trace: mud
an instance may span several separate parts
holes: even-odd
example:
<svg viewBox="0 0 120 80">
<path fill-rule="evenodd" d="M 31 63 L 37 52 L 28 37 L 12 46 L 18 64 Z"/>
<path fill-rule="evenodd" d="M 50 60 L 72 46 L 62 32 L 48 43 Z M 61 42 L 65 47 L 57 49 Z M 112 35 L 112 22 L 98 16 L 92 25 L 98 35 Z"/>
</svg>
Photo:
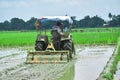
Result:
<svg viewBox="0 0 120 80">
<path fill-rule="evenodd" d="M 60 76 L 61 76 L 65 69 L 71 65 L 71 63 L 61 64 L 25 64 L 27 53 L 26 55 L 27 51 L 27 50 L 20 49 L 14 48 L 16 49 L 4 49 L 0 51 L 2 55 L 1 56 L 2 58 L 0 60 L 0 80 L 15 80 L 13 79 L 18 80 L 53 80 L 59 77 Z"/>
<path fill-rule="evenodd" d="M 17 49 L 19 48 L 5 49 L 0 49 L 0 80 L 55 80 L 61 76 L 62 76 L 65 70 L 72 65 L 76 64 L 75 65 L 75 75 L 74 80 L 91 80 L 95 80 L 95 79 L 99 74 L 102 70 L 106 63 L 108 59 L 112 54 L 113 49 L 114 51 L 114 46 L 106 46 L 90 47 L 86 47 L 82 46 L 84 47 L 77 47 L 76 52 L 77 52 L 77 56 L 76 54 L 77 62 L 76 59 L 71 61 L 71 62 L 63 64 L 29 64 L 25 64 L 27 54 L 27 48 L 23 48 Z M 94 76 L 94 79 L 93 78 Z"/>
</svg>

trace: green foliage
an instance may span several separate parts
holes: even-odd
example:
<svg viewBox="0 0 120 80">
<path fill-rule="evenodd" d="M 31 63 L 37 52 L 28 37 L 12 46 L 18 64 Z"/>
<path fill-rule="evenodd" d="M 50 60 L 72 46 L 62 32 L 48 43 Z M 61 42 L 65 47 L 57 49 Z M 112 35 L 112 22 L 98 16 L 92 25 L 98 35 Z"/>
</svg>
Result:
<svg viewBox="0 0 120 80">
<path fill-rule="evenodd" d="M 102 44 L 115 44 L 117 43 L 117 39 L 120 35 L 119 32 L 120 34 L 120 29 L 111 28 L 110 30 L 106 30 L 102 28 L 96 29 L 97 28 L 93 29 L 84 29 L 83 32 L 79 32 L 81 31 L 79 30 L 76 32 L 72 32 L 73 38 L 74 43 L 77 44 L 89 44 L 87 45 L 96 44 L 96 45 L 99 44 L 97 45 Z M 35 43 L 36 37 L 38 33 L 35 31 L 4 31 L 0 32 L 0 46 L 31 46 L 29 45 L 33 46 Z M 48 36 L 50 36 L 50 31 L 47 31 Z M 99 29 L 99 33 L 98 31 Z M 43 33 L 44 35 L 44 32 Z"/>
<path fill-rule="evenodd" d="M 26 32 L 12 31 L 7 31 L 3 32 L 0 32 L 0 46 L 4 46 L 2 47 L 7 46 L 25 46 L 34 45 L 37 33 L 35 32 Z"/>
<path fill-rule="evenodd" d="M 120 60 L 120 37 L 118 40 L 118 44 L 117 44 L 118 46 L 118 50 L 116 55 L 115 56 L 111 66 L 110 65 L 110 69 L 109 73 L 107 73 L 102 77 L 105 78 L 108 80 L 113 80 L 113 74 L 114 76 L 116 69 L 117 71 L 117 65 Z"/>
<path fill-rule="evenodd" d="M 106 80 L 113 80 L 113 78 L 112 74 L 108 73 L 105 73 L 103 76 L 103 78 L 106 78 Z"/>
<path fill-rule="evenodd" d="M 114 15 L 113 14 L 112 19 L 113 20 L 109 21 L 109 25 L 112 26 L 120 26 L 120 15 L 116 15 L 118 16 Z"/>
<path fill-rule="evenodd" d="M 69 69 L 66 69 L 63 75 L 59 78 L 56 80 L 73 80 L 74 78 L 74 66 L 70 67 L 67 68 Z"/>
<path fill-rule="evenodd" d="M 35 30 L 35 26 L 34 25 L 37 19 L 37 18 L 32 17 L 31 19 L 26 22 L 26 26 L 22 29 L 29 30 Z"/>
<path fill-rule="evenodd" d="M 9 21 L 5 21 L 0 23 L 0 31 L 5 31 L 6 29 L 6 31 L 10 30 L 8 31 L 19 30 L 35 30 L 35 28 L 34 24 L 37 19 L 33 17 L 31 19 L 25 22 L 24 20 L 17 18 L 13 18 Z"/>
<path fill-rule="evenodd" d="M 106 22 L 104 20 L 96 15 L 96 16 L 93 17 L 87 16 L 83 19 L 79 21 L 80 28 L 81 27 L 85 27 L 83 28 L 87 27 L 96 28 L 94 27 L 99 27 L 104 26 L 102 25 Z"/>
<path fill-rule="evenodd" d="M 108 17 L 111 19 L 112 18 L 112 14 L 110 13 L 109 12 Z"/>
<path fill-rule="evenodd" d="M 119 29 L 115 30 L 111 28 L 109 31 L 108 29 L 106 30 L 103 28 L 97 28 L 99 29 L 96 28 L 94 29 L 83 29 L 83 30 L 81 33 L 80 30 L 76 30 L 78 31 L 72 33 L 73 35 L 73 39 L 76 45 L 77 44 L 116 44 L 117 42 L 117 40 L 120 35 L 119 32 L 120 34 L 120 30 Z"/>
<path fill-rule="evenodd" d="M 110 26 L 114 27 L 115 26 L 120 27 L 120 15 L 113 15 L 110 13 L 109 12 L 108 16 L 111 20 L 107 22 L 104 22 L 106 21 L 97 15 L 92 17 L 88 16 L 90 15 L 84 17 L 84 18 L 80 20 L 76 20 L 76 16 L 72 16 L 71 18 L 73 21 L 73 25 L 72 23 L 73 28 L 94 28 L 101 27 L 105 26 L 105 25 L 110 27 Z M 38 19 L 33 17 L 29 20 L 27 21 L 25 21 L 22 19 L 17 18 L 13 18 L 9 21 L 5 20 L 7 21 L 1 22 L 0 23 L 0 31 L 4 31 L 4 30 L 8 31 L 9 29 L 9 31 L 18 30 L 35 30 L 35 25 L 34 27 L 35 21 Z M 53 22 L 50 21 L 46 23 L 42 26 L 44 27 L 42 28 L 51 29 L 52 25 L 50 24 L 55 22 L 51 21 Z M 45 26 L 46 25 L 48 26 Z"/>
<path fill-rule="evenodd" d="M 17 18 L 13 18 L 11 19 L 11 23 L 10 27 L 11 25 L 11 30 L 19 30 L 24 29 L 24 28 L 26 25 L 24 21 L 24 20 Z M 6 25 L 6 27 L 7 27 L 7 26 Z"/>
</svg>

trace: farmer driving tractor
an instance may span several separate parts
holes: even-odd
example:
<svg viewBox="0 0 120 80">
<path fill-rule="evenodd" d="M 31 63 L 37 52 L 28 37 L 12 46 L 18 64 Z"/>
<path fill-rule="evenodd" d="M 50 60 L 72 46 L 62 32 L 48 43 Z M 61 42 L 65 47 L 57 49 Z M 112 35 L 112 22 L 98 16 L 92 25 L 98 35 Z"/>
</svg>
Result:
<svg viewBox="0 0 120 80">
<path fill-rule="evenodd" d="M 63 26 L 60 22 L 56 22 L 58 23 L 52 27 L 52 30 L 57 30 L 57 31 L 62 37 L 63 33 Z"/>
</svg>

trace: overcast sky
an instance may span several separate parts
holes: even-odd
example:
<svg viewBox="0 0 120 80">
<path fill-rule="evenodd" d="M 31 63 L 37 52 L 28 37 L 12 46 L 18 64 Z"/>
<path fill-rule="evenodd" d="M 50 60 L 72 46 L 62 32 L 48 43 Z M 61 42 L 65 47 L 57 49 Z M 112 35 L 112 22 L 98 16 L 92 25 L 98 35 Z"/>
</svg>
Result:
<svg viewBox="0 0 120 80">
<path fill-rule="evenodd" d="M 83 17 L 87 15 L 93 16 L 97 15 L 102 18 L 107 20 L 108 18 L 108 13 L 111 12 L 111 13 L 116 15 L 120 14 L 120 0 L 0 0 L 0 22 L 3 22 L 5 20 L 9 20 L 14 17 L 17 17 L 25 20 L 25 21 L 30 19 L 32 17 L 41 18 L 39 17 L 46 16 L 64 16 L 66 14 L 72 16 L 76 16 L 78 20 L 79 19 L 85 18 Z"/>
</svg>

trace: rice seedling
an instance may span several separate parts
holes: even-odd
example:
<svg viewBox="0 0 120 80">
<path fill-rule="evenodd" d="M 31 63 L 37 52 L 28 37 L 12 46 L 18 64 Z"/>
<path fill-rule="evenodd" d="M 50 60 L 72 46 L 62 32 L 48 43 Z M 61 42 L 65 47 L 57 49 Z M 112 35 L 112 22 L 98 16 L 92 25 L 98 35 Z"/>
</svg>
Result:
<svg viewBox="0 0 120 80">
<path fill-rule="evenodd" d="M 83 29 L 83 31 L 72 32 L 73 38 L 74 43 L 77 44 L 90 44 L 88 45 L 95 44 L 97 45 L 102 44 L 116 44 L 117 42 L 117 40 L 120 35 L 120 29 L 118 28 L 108 28 L 110 29 L 104 28 L 96 28 L 92 29 L 94 28 L 90 29 Z M 39 32 L 33 31 L 22 32 L 18 31 L 3 31 L 1 32 L 0 33 L 0 46 L 33 46 L 35 43 L 36 37 L 38 33 Z M 50 31 L 45 32 L 50 36 Z M 92 32 L 90 31 L 92 30 Z"/>
<path fill-rule="evenodd" d="M 78 32 L 74 32 L 73 35 L 73 37 L 75 44 L 116 44 L 117 42 L 118 37 L 120 36 L 119 32 L 84 32 L 82 33 Z"/>
</svg>

